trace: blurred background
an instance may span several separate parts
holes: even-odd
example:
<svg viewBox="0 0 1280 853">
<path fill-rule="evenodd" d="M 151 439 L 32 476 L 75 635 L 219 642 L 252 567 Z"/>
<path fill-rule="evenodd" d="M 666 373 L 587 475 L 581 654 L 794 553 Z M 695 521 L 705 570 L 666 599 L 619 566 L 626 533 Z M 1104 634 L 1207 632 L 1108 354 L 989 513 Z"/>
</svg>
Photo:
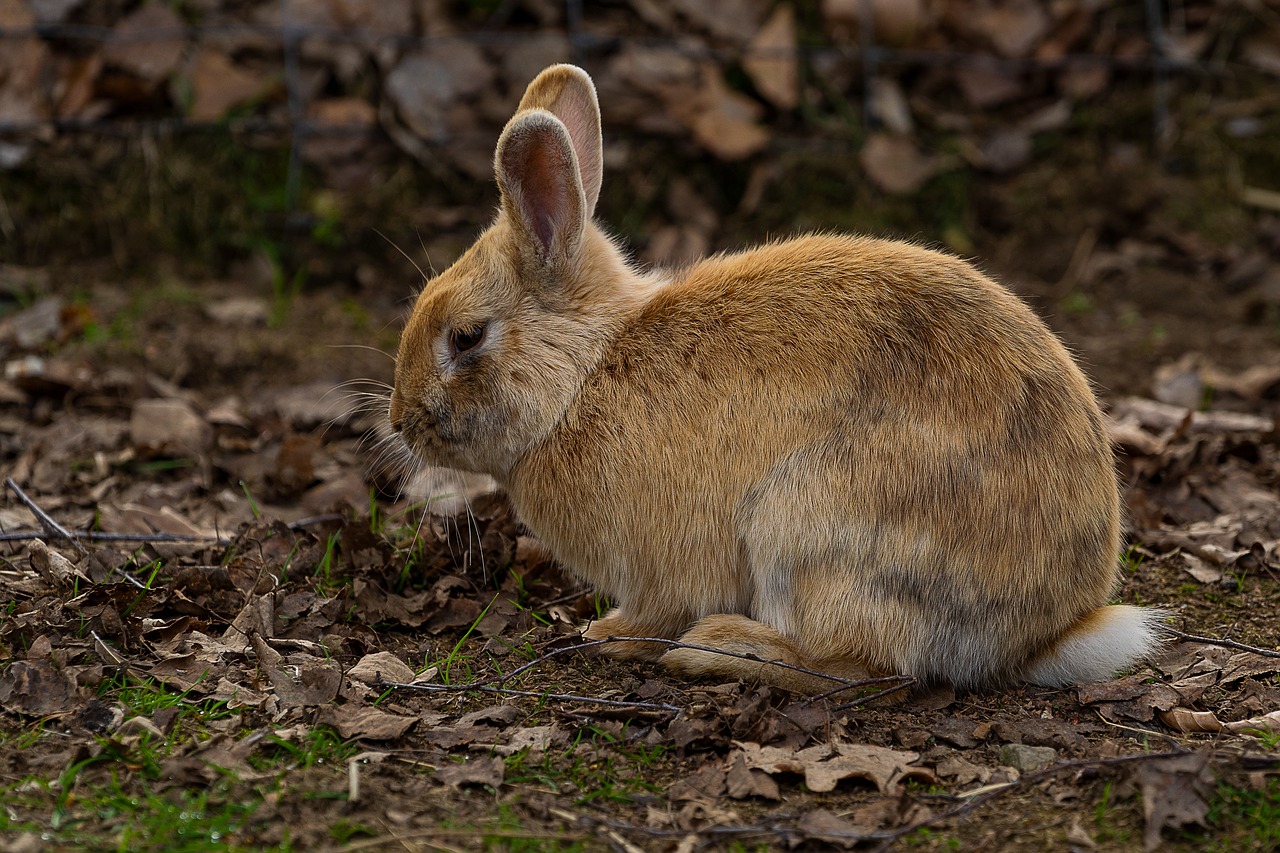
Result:
<svg viewBox="0 0 1280 853">
<path fill-rule="evenodd" d="M 1184 404 L 1267 405 L 1280 379 L 1280 4 L 1270 0 L 532 0 L 0 0 L 0 348 L 6 364 L 3 398 L 39 409 L 90 383 L 101 393 L 103 365 L 120 364 L 212 398 L 390 375 L 390 359 L 349 344 L 393 352 L 400 322 L 424 276 L 449 265 L 493 214 L 492 145 L 530 78 L 548 64 L 572 60 L 594 75 L 602 99 L 607 180 L 598 213 L 645 264 L 679 264 L 711 252 L 812 229 L 855 230 L 917 241 L 969 256 L 1027 298 L 1078 352 L 1105 394 L 1141 393 Z"/>
</svg>

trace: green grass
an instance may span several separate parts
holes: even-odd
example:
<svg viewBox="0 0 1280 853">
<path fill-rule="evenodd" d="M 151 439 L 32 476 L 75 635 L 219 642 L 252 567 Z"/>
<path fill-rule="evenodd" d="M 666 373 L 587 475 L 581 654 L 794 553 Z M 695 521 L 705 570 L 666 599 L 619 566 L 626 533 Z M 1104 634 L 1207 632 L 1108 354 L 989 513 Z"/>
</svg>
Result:
<svg viewBox="0 0 1280 853">
<path fill-rule="evenodd" d="M 594 727 L 579 730 L 568 748 L 535 753 L 525 749 L 506 757 L 506 783 L 512 785 L 529 785 L 546 788 L 571 797 L 575 805 L 619 803 L 629 803 L 641 796 L 661 793 L 661 787 L 649 781 L 666 756 L 666 747 L 660 743 L 652 746 L 627 742 L 624 738 Z"/>
<path fill-rule="evenodd" d="M 266 747 L 250 758 L 250 764 L 260 770 L 286 769 L 291 770 L 327 765 L 334 766 L 344 766 L 347 760 L 359 752 L 359 747 L 342 739 L 334 730 L 318 726 L 295 740 L 287 740 L 272 734 L 266 736 Z"/>
<path fill-rule="evenodd" d="M 1270 777 L 1258 788 L 1238 787 L 1224 783 L 1218 786 L 1211 801 L 1208 816 L 1209 829 L 1202 832 L 1186 833 L 1182 836 L 1195 849 L 1209 853 L 1247 853 L 1251 851 L 1280 851 L 1280 778 Z"/>
<path fill-rule="evenodd" d="M 148 717 L 163 709 L 178 708 L 187 716 L 200 723 L 232 716 L 232 712 L 223 701 L 192 699 L 190 689 L 179 692 L 168 689 L 161 683 L 149 678 L 140 678 L 123 673 L 119 673 L 102 683 L 98 690 L 100 698 L 122 705 L 127 717 L 140 716 Z"/>
<path fill-rule="evenodd" d="M 0 798 L 6 805 L 0 812 L 0 833 L 35 833 L 50 849 L 71 850 L 168 851 L 242 850 L 259 849 L 282 851 L 292 849 L 287 842 L 269 847 L 239 841 L 264 797 L 256 791 L 248 792 L 227 772 L 208 785 L 179 784 L 168 778 L 165 763 L 178 741 L 177 735 L 156 739 L 145 733 L 131 744 L 107 738 L 98 738 L 98 749 L 87 757 L 75 760 L 51 780 L 33 774 L 0 788 Z M 137 699 L 137 692 L 120 691 L 126 699 Z M 144 700 L 137 705 L 154 704 Z"/>
<path fill-rule="evenodd" d="M 325 727 L 317 727 L 294 739 L 268 734 L 247 762 L 254 770 L 269 776 L 258 784 L 243 783 L 232 769 L 203 770 L 213 781 L 206 783 L 171 776 L 172 759 L 180 760 L 193 739 L 203 741 L 206 719 L 227 714 L 222 703 L 182 704 L 183 715 L 166 736 L 155 737 L 144 732 L 135 739 L 97 738 L 97 747 L 85 758 L 82 751 L 53 779 L 33 774 L 0 786 L 0 833 L 32 833 L 56 850 L 183 851 L 293 850 L 286 827 L 283 841 L 263 846 L 256 832 L 280 820 L 273 807 L 255 823 L 259 807 L 267 800 L 345 798 L 345 793 L 293 789 L 290 779 L 295 771 L 327 766 L 339 769 L 360 749 Z M 149 713 L 184 702 L 185 695 L 165 691 L 146 681 L 120 679 L 111 683 L 108 696 L 126 706 L 131 714 Z M 12 748 L 34 748 L 47 736 L 42 726 L 32 726 L 18 731 L 0 733 L 0 744 Z M 338 817 L 329 831 L 340 843 L 367 832 L 365 828 Z"/>
</svg>

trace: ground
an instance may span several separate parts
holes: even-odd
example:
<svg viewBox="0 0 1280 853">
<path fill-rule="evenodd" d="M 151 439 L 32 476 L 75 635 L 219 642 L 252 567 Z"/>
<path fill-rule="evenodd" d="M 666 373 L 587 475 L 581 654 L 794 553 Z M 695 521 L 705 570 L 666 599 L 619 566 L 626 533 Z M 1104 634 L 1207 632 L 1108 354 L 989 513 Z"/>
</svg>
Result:
<svg viewBox="0 0 1280 853">
<path fill-rule="evenodd" d="M 907 200 L 858 189 L 838 208 L 816 206 L 832 159 L 782 155 L 752 210 L 713 198 L 712 249 L 806 228 L 854 227 L 945 244 L 972 257 L 1031 302 L 1078 353 L 1107 406 L 1131 520 L 1117 599 L 1163 608 L 1176 637 L 1159 659 L 1113 682 L 1063 690 L 1021 688 L 980 695 L 918 688 L 898 704 L 854 704 L 857 690 L 814 700 L 744 684 L 686 683 L 649 664 L 615 662 L 577 650 L 575 626 L 605 605 L 558 570 L 498 496 L 475 498 L 469 514 L 403 491 L 369 448 L 377 404 L 351 411 L 349 395 L 388 381 L 399 322 L 419 280 L 410 263 L 352 212 L 349 246 L 300 262 L 297 241 L 244 247 L 224 266 L 171 255 L 157 264 L 27 263 L 0 271 L 8 303 L 0 449 L 9 478 L 0 511 L 6 540 L 0 574 L 0 850 L 73 849 L 739 849 L 842 846 L 869 849 L 1273 850 L 1280 846 L 1280 669 L 1274 615 L 1280 605 L 1280 444 L 1274 420 L 1280 388 L 1280 219 L 1239 203 L 1219 168 L 1169 169 L 1126 145 L 1084 135 L 1011 177 L 943 175 Z M 492 205 L 489 195 L 471 211 L 416 227 L 384 226 L 394 244 L 423 266 L 447 263 Z M 729 184 L 715 168 L 674 176 L 640 152 L 623 183 L 636 198 L 678 197 Z M 602 212 L 643 252 L 653 222 L 606 193 Z M 117 253 L 134 260 L 145 250 L 126 232 Z M 129 538 L 59 537 L 51 526 Z M 1183 159 L 1211 155 L 1184 142 Z"/>
</svg>

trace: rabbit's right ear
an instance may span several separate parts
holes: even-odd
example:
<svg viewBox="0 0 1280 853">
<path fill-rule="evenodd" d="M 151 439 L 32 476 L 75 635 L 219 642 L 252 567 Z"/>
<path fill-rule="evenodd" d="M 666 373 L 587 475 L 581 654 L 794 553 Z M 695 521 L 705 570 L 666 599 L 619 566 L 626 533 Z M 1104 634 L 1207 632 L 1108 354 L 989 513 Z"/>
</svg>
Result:
<svg viewBox="0 0 1280 853">
<path fill-rule="evenodd" d="M 602 155 L 599 107 L 594 86 L 585 71 L 570 65 L 556 65 L 545 70 L 529 85 L 514 118 L 508 123 L 499 141 L 495 159 L 495 170 L 504 209 L 520 232 L 527 249 L 539 263 L 557 265 L 568 261 L 576 251 L 587 221 L 592 217 L 602 182 Z"/>
<path fill-rule="evenodd" d="M 576 255 L 586 223 L 584 194 L 569 134 L 564 125 L 552 115 L 541 109 L 518 114 L 505 128 L 499 141 L 495 161 L 495 170 L 504 212 L 509 216 L 519 236 L 523 255 L 540 266 L 561 269 Z"/>
</svg>

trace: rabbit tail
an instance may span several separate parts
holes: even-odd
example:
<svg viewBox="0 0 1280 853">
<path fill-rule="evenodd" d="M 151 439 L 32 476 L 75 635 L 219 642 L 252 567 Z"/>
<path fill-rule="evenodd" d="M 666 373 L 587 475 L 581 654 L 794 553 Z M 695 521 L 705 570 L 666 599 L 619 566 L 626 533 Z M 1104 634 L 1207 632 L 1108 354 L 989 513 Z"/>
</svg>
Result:
<svg viewBox="0 0 1280 853">
<path fill-rule="evenodd" d="M 1159 623 L 1164 614 L 1157 610 L 1125 605 L 1097 607 L 1080 618 L 1045 651 L 1029 664 L 1024 677 L 1027 682 L 1045 687 L 1055 687 L 1103 681 L 1113 678 L 1118 672 L 1151 656 L 1160 646 Z"/>
</svg>

